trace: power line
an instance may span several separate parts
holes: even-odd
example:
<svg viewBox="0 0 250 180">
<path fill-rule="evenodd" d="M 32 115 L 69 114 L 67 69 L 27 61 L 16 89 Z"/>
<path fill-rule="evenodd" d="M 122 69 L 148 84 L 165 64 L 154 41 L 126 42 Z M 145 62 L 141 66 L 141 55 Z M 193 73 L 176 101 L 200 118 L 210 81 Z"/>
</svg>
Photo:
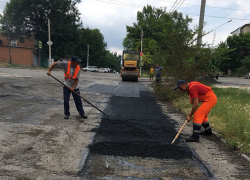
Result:
<svg viewBox="0 0 250 180">
<path fill-rule="evenodd" d="M 142 7 L 144 6 L 132 4 L 126 3 L 120 1 L 112 2 L 105 0 L 107 1 L 103 0 L 97 0 L 95 1 L 99 1 L 107 3 L 120 5 L 124 6 L 135 7 L 139 8 L 137 7 Z M 250 19 L 232 18 L 234 17 L 222 17 L 216 16 L 204 15 L 207 17 L 219 18 L 230 19 L 241 20 L 245 20 L 250 21 Z M 189 14 L 192 15 L 199 16 L 199 14 L 185 12 L 181 12 L 186 14 L 189 15 Z M 115 3 L 118 2 L 120 3 Z M 125 4 L 120 4 L 123 3 Z M 116 0 L 112 0 L 114 1 Z"/>
<path fill-rule="evenodd" d="M 239 9 L 229 8 L 220 7 L 212 6 L 207 6 L 206 4 L 206 7 L 212 8 L 225 9 L 229 10 L 233 10 L 238 11 L 236 10 L 245 11 L 250 11 L 250 10 Z M 182 4 L 195 6 L 199 6 L 201 5 L 192 4 L 184 3 Z M 172 2 L 173 4 L 173 1 L 164 0 L 160 0 L 158 1 L 168 2 Z"/>
<path fill-rule="evenodd" d="M 140 5 L 132 4 L 119 1 L 113 0 L 115 2 L 111 2 L 106 0 L 107 1 L 103 0 L 95 0 L 98 1 L 107 3 L 120 5 L 123 6 L 133 7 L 137 8 L 141 8 L 144 6 Z"/>
<path fill-rule="evenodd" d="M 179 7 L 175 10 L 177 11 L 178 10 L 185 0 L 183 0 Z"/>
<path fill-rule="evenodd" d="M 178 6 L 181 1 L 182 0 L 180 0 L 173 9 L 172 12 L 174 11 L 177 6 Z"/>
<path fill-rule="evenodd" d="M 250 19 L 244 19 L 238 18 L 226 17 L 222 17 L 216 16 L 204 15 L 207 17 L 219 18 L 230 19 L 241 20 L 245 20 L 250 21 Z M 187 15 L 192 14 L 190 15 L 200 16 L 200 14 L 189 13 L 187 12 L 181 12 L 187 14 Z"/>
<path fill-rule="evenodd" d="M 173 5 L 169 11 L 170 12 L 175 5 L 178 0 L 176 0 Z"/>
</svg>

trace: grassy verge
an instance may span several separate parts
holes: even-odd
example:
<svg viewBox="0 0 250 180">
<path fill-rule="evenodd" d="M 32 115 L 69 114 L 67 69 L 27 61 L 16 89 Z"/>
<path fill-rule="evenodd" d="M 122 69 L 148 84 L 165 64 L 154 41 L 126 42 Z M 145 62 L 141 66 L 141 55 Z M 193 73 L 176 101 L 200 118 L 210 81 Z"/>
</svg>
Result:
<svg viewBox="0 0 250 180">
<path fill-rule="evenodd" d="M 219 88 L 213 88 L 214 91 L 218 99 L 217 104 L 213 107 L 208 116 L 210 124 L 211 124 L 212 128 L 218 132 L 220 136 L 224 138 L 232 148 L 236 150 L 240 150 L 241 152 L 245 152 L 250 153 L 250 93 L 245 90 L 238 89 L 234 88 L 225 88 L 227 89 Z M 173 104 L 187 114 L 191 111 L 191 106 L 189 103 L 189 96 L 182 96 L 174 100 Z"/>
</svg>

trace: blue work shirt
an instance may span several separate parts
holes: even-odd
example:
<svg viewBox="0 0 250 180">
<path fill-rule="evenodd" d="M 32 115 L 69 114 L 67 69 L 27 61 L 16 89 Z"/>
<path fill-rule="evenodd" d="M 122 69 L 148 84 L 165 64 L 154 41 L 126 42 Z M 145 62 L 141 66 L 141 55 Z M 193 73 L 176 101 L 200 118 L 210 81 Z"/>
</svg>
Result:
<svg viewBox="0 0 250 180">
<path fill-rule="evenodd" d="M 159 68 L 155 68 L 156 76 L 158 77 L 162 75 L 162 69 L 164 68 L 161 67 L 157 67 Z"/>
</svg>

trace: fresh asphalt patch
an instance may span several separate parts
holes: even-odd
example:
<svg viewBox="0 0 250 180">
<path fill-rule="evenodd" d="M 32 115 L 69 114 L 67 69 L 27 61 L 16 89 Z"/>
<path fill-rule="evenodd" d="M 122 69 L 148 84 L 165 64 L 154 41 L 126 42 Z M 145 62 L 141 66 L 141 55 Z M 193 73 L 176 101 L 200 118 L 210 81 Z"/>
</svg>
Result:
<svg viewBox="0 0 250 180">
<path fill-rule="evenodd" d="M 108 155 L 130 156 L 149 157 L 172 159 L 192 158 L 192 151 L 179 140 L 173 145 L 171 143 L 174 137 L 177 133 L 174 127 L 176 123 L 161 112 L 161 108 L 155 103 L 154 99 L 150 96 L 150 92 L 141 92 L 141 97 L 139 98 L 112 96 L 105 112 L 110 115 L 110 118 L 103 118 L 96 134 L 94 142 L 90 147 L 90 152 Z M 177 146 L 178 143 L 179 149 Z"/>
<path fill-rule="evenodd" d="M 93 129 L 96 133 L 93 143 L 89 146 L 90 153 L 82 170 L 78 175 L 90 178 L 101 178 L 107 177 L 112 179 L 128 177 L 135 178 L 153 178 L 168 177 L 184 179 L 207 179 L 212 177 L 210 172 L 193 152 L 180 136 L 173 145 L 171 143 L 177 133 L 175 129 L 177 123 L 172 119 L 163 113 L 161 108 L 156 102 L 152 94 L 145 89 L 141 83 L 126 83 L 122 82 L 116 87 L 112 86 L 110 87 L 104 86 L 105 92 L 112 95 L 105 110 L 109 117 L 103 116 L 100 126 L 96 129 Z M 102 93 L 102 87 L 99 85 L 88 88 L 89 93 L 91 89 L 96 93 Z M 157 168 L 159 162 L 161 162 L 160 168 Z M 140 164 L 144 161 L 147 161 L 147 163 Z M 135 87 L 131 88 L 131 84 Z M 135 168 L 139 165 L 140 168 Z M 121 91 L 118 93 L 117 89 Z M 150 163 L 150 168 L 148 167 Z"/>
</svg>

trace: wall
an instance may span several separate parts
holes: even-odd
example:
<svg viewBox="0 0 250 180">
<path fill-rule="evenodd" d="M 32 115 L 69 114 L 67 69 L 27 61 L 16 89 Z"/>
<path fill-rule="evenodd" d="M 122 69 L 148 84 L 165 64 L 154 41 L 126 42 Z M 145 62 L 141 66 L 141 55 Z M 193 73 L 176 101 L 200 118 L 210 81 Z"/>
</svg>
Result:
<svg viewBox="0 0 250 180">
<path fill-rule="evenodd" d="M 31 49 L 17 48 L 11 47 L 11 54 L 12 64 L 23 65 L 33 66 L 33 50 Z M 0 59 L 6 59 L 7 62 L 11 61 L 10 60 L 9 50 L 8 46 L 0 46 Z"/>
<path fill-rule="evenodd" d="M 243 29 L 242 32 L 245 33 L 250 32 L 250 25 L 246 25 Z"/>
<path fill-rule="evenodd" d="M 24 43 L 21 43 L 18 39 L 17 42 L 17 47 L 33 48 L 34 48 L 35 42 L 36 41 L 32 38 L 28 39 L 25 39 Z M 1 41 L 2 39 L 3 45 L 9 46 L 8 45 L 8 41 L 7 37 L 5 37 L 1 35 L 0 36 Z"/>
<path fill-rule="evenodd" d="M 33 53 L 35 42 L 36 41 L 33 39 L 28 40 L 27 38 L 24 43 L 21 43 L 18 39 L 17 42 L 17 47 L 10 47 L 11 51 L 11 54 L 12 64 L 23 65 L 34 66 L 34 58 Z M 0 46 L 0 61 L 7 62 L 11 61 L 10 60 L 10 57 L 8 45 L 8 38 L 0 35 L 0 39 L 1 39 L 3 44 L 1 45 Z"/>
</svg>

